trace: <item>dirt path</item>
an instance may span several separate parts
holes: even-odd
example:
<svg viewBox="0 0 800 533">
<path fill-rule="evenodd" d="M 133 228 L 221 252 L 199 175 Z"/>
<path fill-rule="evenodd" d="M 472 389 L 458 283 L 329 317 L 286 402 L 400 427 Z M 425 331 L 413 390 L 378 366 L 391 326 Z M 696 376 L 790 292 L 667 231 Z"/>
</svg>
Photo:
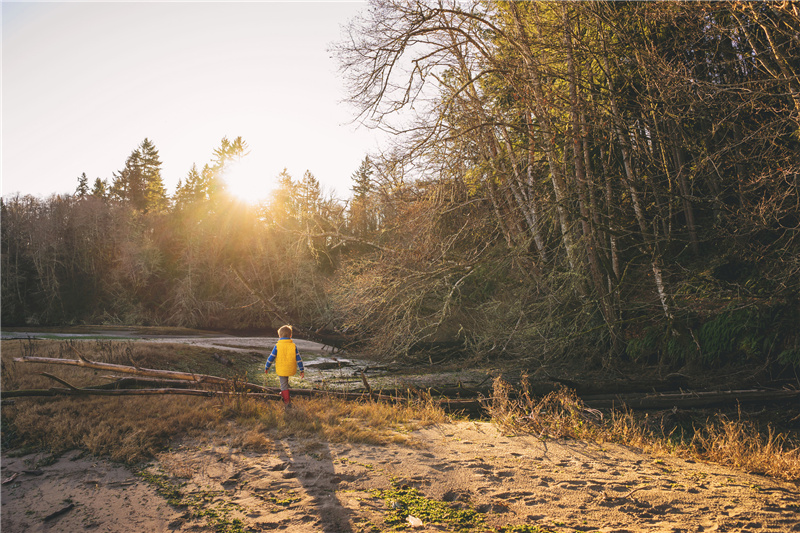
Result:
<svg viewBox="0 0 800 533">
<path fill-rule="evenodd" d="M 623 447 L 572 442 L 542 442 L 532 437 L 506 437 L 489 423 L 461 422 L 413 432 L 414 447 L 332 444 L 315 441 L 275 440 L 265 453 L 235 451 L 222 443 L 201 446 L 187 443 L 161 455 L 148 470 L 153 481 L 177 487 L 189 508 L 175 510 L 156 494 L 154 486 L 109 463 L 68 454 L 49 466 L 41 466 L 42 475 L 23 474 L 2 487 L 2 529 L 4 533 L 31 531 L 213 531 L 212 525 L 238 527 L 229 531 L 274 531 L 307 532 L 384 531 L 394 507 L 402 511 L 406 502 L 399 498 L 397 502 L 377 492 L 396 488 L 408 494 L 417 489 L 426 499 L 444 501 L 450 509 L 473 509 L 480 512 L 473 531 L 497 531 L 500 526 L 537 525 L 554 531 L 655 532 L 741 531 L 758 532 L 800 531 L 800 487 L 721 467 L 641 454 Z M 2 479 L 25 468 L 25 458 L 3 458 Z M 456 527 L 424 517 L 419 531 L 457 531 Z M 74 508 L 45 522 L 43 518 L 73 502 Z"/>
</svg>

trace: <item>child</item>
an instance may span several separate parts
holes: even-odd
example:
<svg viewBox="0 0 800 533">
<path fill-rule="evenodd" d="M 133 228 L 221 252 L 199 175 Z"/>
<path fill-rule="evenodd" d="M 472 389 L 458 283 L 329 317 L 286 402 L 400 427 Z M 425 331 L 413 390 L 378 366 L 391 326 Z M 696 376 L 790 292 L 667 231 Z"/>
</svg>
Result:
<svg viewBox="0 0 800 533">
<path fill-rule="evenodd" d="M 304 369 L 302 360 L 296 346 L 292 341 L 292 326 L 288 325 L 284 325 L 278 329 L 279 341 L 266 361 L 265 374 L 268 373 L 271 364 L 275 361 L 275 367 L 276 373 L 279 377 L 281 393 L 285 407 L 289 408 L 291 404 L 288 377 L 295 375 L 298 369 L 300 370 L 300 377 L 304 379 Z"/>
</svg>

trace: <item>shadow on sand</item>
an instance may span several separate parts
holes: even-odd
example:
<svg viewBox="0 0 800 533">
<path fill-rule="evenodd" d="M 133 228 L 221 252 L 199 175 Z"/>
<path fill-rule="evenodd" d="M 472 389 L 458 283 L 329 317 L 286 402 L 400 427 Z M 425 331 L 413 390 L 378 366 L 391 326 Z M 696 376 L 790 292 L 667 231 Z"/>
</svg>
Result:
<svg viewBox="0 0 800 533">
<path fill-rule="evenodd" d="M 295 477 L 311 500 L 308 519 L 309 526 L 326 533 L 344 533 L 353 531 L 351 512 L 342 505 L 336 492 L 338 484 L 342 482 L 342 476 L 336 473 L 333 456 L 327 443 L 316 441 L 311 444 L 297 438 L 288 438 L 275 442 L 277 454 L 288 466 L 283 476 L 289 478 Z M 292 411 L 288 410 L 287 416 L 291 416 Z"/>
</svg>

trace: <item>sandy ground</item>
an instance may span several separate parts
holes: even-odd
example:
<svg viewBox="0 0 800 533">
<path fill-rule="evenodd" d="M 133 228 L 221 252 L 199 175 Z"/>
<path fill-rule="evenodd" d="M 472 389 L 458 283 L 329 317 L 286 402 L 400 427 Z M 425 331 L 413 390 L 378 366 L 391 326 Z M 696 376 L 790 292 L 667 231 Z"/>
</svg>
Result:
<svg viewBox="0 0 800 533">
<path fill-rule="evenodd" d="M 97 459 L 78 452 L 69 452 L 53 464 L 46 466 L 35 466 L 44 456 L 35 455 L 8 459 L 4 453 L 2 460 L 2 528 L 2 533 L 23 532 L 75 532 L 87 530 L 109 532 L 157 532 L 170 530 L 169 522 L 176 513 L 152 487 L 138 479 L 127 469 L 108 461 Z M 49 515 L 68 508 L 62 515 L 47 519 Z"/>
<path fill-rule="evenodd" d="M 26 473 L 39 457 L 2 458 L 2 479 L 20 474 L 2 487 L 2 533 L 94 531 L 115 532 L 213 531 L 213 516 L 241 520 L 242 531 L 337 532 L 384 531 L 388 503 L 370 491 L 399 484 L 417 488 L 428 498 L 450 502 L 453 507 L 469 507 L 485 513 L 485 532 L 506 525 L 536 525 L 556 531 L 663 532 L 735 531 L 764 532 L 800 531 L 800 487 L 722 467 L 642 454 L 620 446 L 565 442 L 542 442 L 533 437 L 506 437 L 489 423 L 461 422 L 424 429 L 411 434 L 415 446 L 371 446 L 288 440 L 272 441 L 271 450 L 262 453 L 242 452 L 220 443 L 209 445 L 186 443 L 162 454 L 147 470 L 181 486 L 182 493 L 201 503 L 193 508 L 207 510 L 207 517 L 199 517 L 188 508 L 171 508 L 152 486 L 119 465 L 71 452 L 54 463 Z M 450 527 L 428 522 L 416 531 L 455 531 Z M 68 508 L 62 515 L 46 519 L 52 512 Z"/>
</svg>

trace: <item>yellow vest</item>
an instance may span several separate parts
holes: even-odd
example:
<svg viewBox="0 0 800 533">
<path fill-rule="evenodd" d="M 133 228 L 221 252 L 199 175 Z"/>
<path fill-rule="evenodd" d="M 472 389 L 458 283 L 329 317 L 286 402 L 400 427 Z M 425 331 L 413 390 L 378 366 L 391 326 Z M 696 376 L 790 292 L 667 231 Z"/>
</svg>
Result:
<svg viewBox="0 0 800 533">
<path fill-rule="evenodd" d="M 276 374 L 279 376 L 292 376 L 296 374 L 297 370 L 296 355 L 297 353 L 295 344 L 293 343 L 291 339 L 280 339 L 277 344 L 277 353 L 275 362 Z"/>
</svg>

